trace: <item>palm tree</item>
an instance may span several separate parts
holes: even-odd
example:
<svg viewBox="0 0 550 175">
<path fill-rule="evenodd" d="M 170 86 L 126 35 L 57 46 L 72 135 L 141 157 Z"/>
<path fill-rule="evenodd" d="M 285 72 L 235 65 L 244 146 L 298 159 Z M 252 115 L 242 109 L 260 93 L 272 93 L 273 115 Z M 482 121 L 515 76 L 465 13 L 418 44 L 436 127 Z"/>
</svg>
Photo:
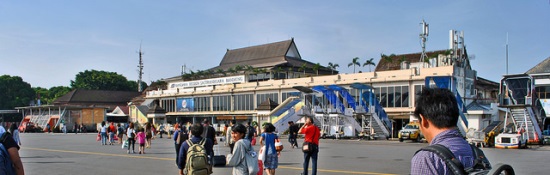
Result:
<svg viewBox="0 0 550 175">
<path fill-rule="evenodd" d="M 244 70 L 244 67 L 241 65 L 236 65 L 235 68 L 236 72 L 240 73 L 240 72 Z"/>
<path fill-rule="evenodd" d="M 217 68 L 216 73 L 220 74 L 224 76 L 226 75 L 226 72 L 222 69 L 218 69 Z"/>
<path fill-rule="evenodd" d="M 275 69 L 274 70 L 276 73 L 276 77 L 279 78 L 280 77 L 280 73 L 284 72 L 283 71 L 283 68 L 282 67 L 278 67 Z"/>
<path fill-rule="evenodd" d="M 352 73 L 355 73 L 355 66 L 358 65 L 356 66 L 360 66 L 362 65 L 358 62 L 359 58 L 360 57 L 357 57 L 353 58 L 352 62 L 348 64 L 348 67 L 351 67 L 353 64 L 354 72 Z"/>
<path fill-rule="evenodd" d="M 290 72 L 293 72 L 293 67 L 288 67 L 287 70 L 287 79 L 291 78 L 288 76 L 290 76 Z"/>
<path fill-rule="evenodd" d="M 312 70 L 316 72 L 316 75 L 319 75 L 318 69 L 319 70 L 321 66 L 319 63 L 315 63 L 317 64 L 313 65 L 312 69 L 314 69 Z"/>
<path fill-rule="evenodd" d="M 340 66 L 338 64 L 334 64 L 331 62 L 328 63 L 328 68 L 331 69 L 331 76 L 333 73 L 335 69 L 336 71 L 337 66 L 338 67 Z"/>
<path fill-rule="evenodd" d="M 369 66 L 373 65 L 371 66 L 376 66 L 376 65 L 373 60 L 374 60 L 374 58 L 370 58 L 370 59 L 366 61 L 363 65 L 363 67 L 366 66 L 370 67 L 369 68 L 369 72 L 371 72 L 371 67 Z"/>
<path fill-rule="evenodd" d="M 184 81 L 188 80 L 192 77 L 190 73 L 184 73 L 182 76 L 183 81 Z"/>
<path fill-rule="evenodd" d="M 306 63 L 303 63 L 299 69 L 297 70 L 299 71 L 303 71 L 304 77 L 305 75 L 305 74 L 307 67 Z"/>
<path fill-rule="evenodd" d="M 381 58 L 386 62 L 387 62 L 386 65 L 386 69 L 389 70 L 389 66 L 390 68 L 392 61 L 393 63 L 393 58 L 397 55 L 393 54 L 389 55 L 390 56 L 383 54 L 381 54 Z"/>
<path fill-rule="evenodd" d="M 214 70 L 210 69 L 205 72 L 207 75 L 207 76 L 211 78 L 214 77 L 215 73 Z"/>
<path fill-rule="evenodd" d="M 196 73 L 197 79 L 201 79 L 202 77 L 206 75 L 205 72 L 206 71 L 199 70 L 198 69 Z"/>
<path fill-rule="evenodd" d="M 235 70 L 236 69 L 232 67 L 228 69 L 228 72 L 232 74 L 233 75 L 234 75 L 238 72 Z"/>
<path fill-rule="evenodd" d="M 196 73 L 194 71 L 190 70 L 189 77 L 189 78 L 193 80 L 196 79 Z"/>
</svg>

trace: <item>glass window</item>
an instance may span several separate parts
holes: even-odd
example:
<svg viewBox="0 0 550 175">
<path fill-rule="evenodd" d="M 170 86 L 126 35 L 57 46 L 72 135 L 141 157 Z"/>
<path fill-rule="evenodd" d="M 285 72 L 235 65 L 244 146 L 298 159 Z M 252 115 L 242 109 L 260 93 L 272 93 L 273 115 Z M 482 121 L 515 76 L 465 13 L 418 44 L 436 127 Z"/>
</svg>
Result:
<svg viewBox="0 0 550 175">
<path fill-rule="evenodd" d="M 402 89 L 401 94 L 402 92 L 401 97 L 401 107 L 409 107 L 409 86 L 402 86 L 401 91 Z"/>
<path fill-rule="evenodd" d="M 387 95 L 388 93 L 387 98 L 387 107 L 395 107 L 395 103 L 394 102 L 396 97 L 395 96 L 395 87 L 392 86 L 387 88 Z"/>
<path fill-rule="evenodd" d="M 416 107 L 416 100 L 419 96 L 418 94 L 422 92 L 422 87 L 423 89 L 424 85 L 414 85 L 415 91 L 415 100 L 414 98 L 415 102 L 414 103 Z"/>
<path fill-rule="evenodd" d="M 382 107 L 388 107 L 388 92 L 387 87 L 380 87 L 380 100 L 379 98 Z"/>
</svg>

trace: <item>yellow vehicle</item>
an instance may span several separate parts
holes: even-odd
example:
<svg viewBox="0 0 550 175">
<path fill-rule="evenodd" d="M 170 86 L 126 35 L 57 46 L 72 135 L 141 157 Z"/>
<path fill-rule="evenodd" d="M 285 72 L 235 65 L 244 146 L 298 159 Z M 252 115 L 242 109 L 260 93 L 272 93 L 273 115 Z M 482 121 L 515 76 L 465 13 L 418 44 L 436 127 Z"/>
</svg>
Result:
<svg viewBox="0 0 550 175">
<path fill-rule="evenodd" d="M 418 142 L 420 142 L 423 136 L 419 128 L 420 124 L 419 122 L 410 122 L 410 123 L 406 125 L 403 129 L 399 131 L 398 136 L 400 142 L 403 142 L 403 140 L 412 140 Z"/>
</svg>

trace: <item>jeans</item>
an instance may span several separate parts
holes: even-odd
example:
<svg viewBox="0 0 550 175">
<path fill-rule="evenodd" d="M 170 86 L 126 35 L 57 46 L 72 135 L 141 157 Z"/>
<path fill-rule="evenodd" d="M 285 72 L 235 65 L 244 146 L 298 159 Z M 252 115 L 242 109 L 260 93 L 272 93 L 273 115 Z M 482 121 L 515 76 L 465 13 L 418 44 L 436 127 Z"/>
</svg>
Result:
<svg viewBox="0 0 550 175">
<path fill-rule="evenodd" d="M 177 144 L 175 143 L 176 157 L 176 163 L 179 163 L 179 153 L 181 145 L 182 144 Z"/>
<path fill-rule="evenodd" d="M 131 150 L 134 151 L 135 149 L 135 139 L 133 138 L 128 138 L 128 151 L 130 151 L 130 146 L 131 148 Z"/>
<path fill-rule="evenodd" d="M 318 149 L 311 153 L 304 153 L 304 159 L 303 170 L 303 174 L 301 175 L 308 175 L 308 170 L 310 157 L 312 160 L 312 175 L 316 175 L 317 171 L 317 164 L 318 154 L 319 150 Z"/>
<path fill-rule="evenodd" d="M 114 139 L 115 133 L 113 132 L 109 132 L 109 140 L 110 144 L 113 144 L 114 143 Z"/>
<path fill-rule="evenodd" d="M 298 147 L 297 143 L 296 138 L 295 136 L 289 136 L 288 140 L 291 145 L 291 147 L 294 146 Z"/>
<path fill-rule="evenodd" d="M 107 134 L 104 132 L 102 132 L 100 133 L 101 137 L 102 145 L 106 145 L 107 139 Z"/>
</svg>

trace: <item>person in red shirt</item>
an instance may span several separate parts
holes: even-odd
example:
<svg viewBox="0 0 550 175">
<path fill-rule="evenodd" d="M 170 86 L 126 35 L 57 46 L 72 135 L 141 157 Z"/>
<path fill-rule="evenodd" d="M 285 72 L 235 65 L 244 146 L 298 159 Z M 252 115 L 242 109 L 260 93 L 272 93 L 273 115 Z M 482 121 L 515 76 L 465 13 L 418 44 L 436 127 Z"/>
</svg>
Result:
<svg viewBox="0 0 550 175">
<path fill-rule="evenodd" d="M 109 141 L 109 145 L 114 145 L 114 140 L 116 129 L 113 122 L 111 122 L 109 128 L 108 127 Z"/>
<path fill-rule="evenodd" d="M 303 149 L 304 155 L 303 172 L 302 175 L 308 175 L 309 160 L 312 159 L 312 175 L 316 175 L 317 171 L 317 162 L 319 149 L 319 145 L 320 129 L 316 126 L 314 125 L 313 120 L 311 116 L 305 116 L 305 124 L 299 129 L 298 133 L 306 135 L 304 137 L 304 145 Z M 306 148 L 306 144 L 307 146 L 307 151 Z"/>
</svg>

